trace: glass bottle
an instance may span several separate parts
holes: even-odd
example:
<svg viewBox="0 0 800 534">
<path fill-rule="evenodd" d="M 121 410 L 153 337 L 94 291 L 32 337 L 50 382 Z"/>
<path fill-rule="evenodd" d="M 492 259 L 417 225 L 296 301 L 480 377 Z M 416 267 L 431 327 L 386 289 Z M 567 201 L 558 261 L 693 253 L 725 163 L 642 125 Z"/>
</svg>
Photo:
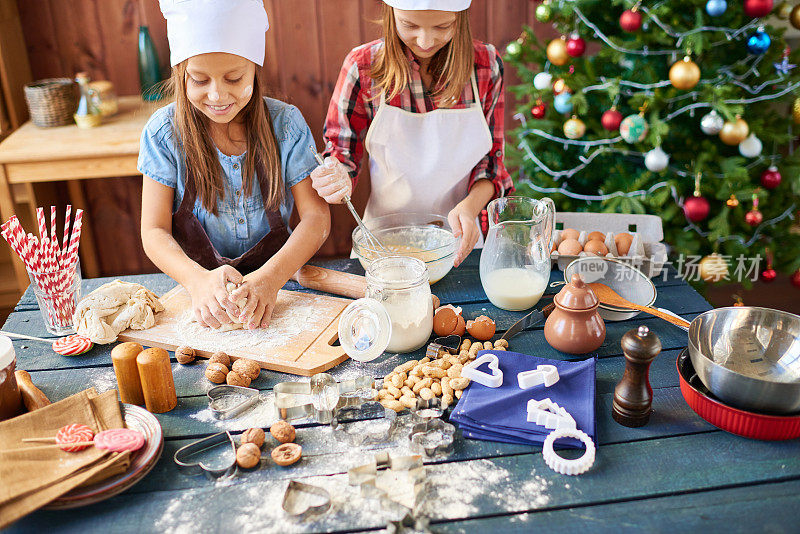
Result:
<svg viewBox="0 0 800 534">
<path fill-rule="evenodd" d="M 80 95 L 77 109 L 74 115 L 75 122 L 79 128 L 91 128 L 100 124 L 102 120 L 102 114 L 97 104 L 95 91 L 89 87 L 89 75 L 85 72 L 81 72 L 76 75 L 76 81 L 79 85 Z"/>
<path fill-rule="evenodd" d="M 158 89 L 158 85 L 161 79 L 158 55 L 147 26 L 140 26 L 138 36 L 138 63 L 141 93 L 144 100 L 149 101 L 159 100 L 162 95 Z"/>
</svg>

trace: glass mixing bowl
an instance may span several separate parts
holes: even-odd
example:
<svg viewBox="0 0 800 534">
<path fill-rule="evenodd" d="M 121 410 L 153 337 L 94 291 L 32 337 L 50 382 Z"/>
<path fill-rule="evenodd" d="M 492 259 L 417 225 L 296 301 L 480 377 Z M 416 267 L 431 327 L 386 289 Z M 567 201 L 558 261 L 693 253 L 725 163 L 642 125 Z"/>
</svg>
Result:
<svg viewBox="0 0 800 534">
<path fill-rule="evenodd" d="M 444 216 L 434 214 L 412 213 L 400 213 L 377 217 L 364 222 L 367 227 L 392 254 L 414 257 L 423 261 L 427 267 L 430 283 L 433 284 L 445 276 L 453 268 L 457 244 L 457 240 Z M 366 270 L 374 259 L 378 258 L 382 254 L 371 248 L 360 228 L 356 227 L 352 234 L 353 252 Z"/>
</svg>

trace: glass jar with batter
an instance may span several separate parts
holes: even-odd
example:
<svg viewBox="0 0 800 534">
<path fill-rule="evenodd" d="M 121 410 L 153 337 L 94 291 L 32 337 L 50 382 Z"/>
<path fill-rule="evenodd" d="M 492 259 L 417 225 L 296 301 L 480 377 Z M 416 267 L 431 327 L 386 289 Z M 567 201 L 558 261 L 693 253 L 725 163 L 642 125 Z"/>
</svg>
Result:
<svg viewBox="0 0 800 534">
<path fill-rule="evenodd" d="M 394 353 L 407 353 L 422 347 L 430 337 L 433 325 L 433 306 L 427 270 L 422 260 L 405 256 L 386 256 L 373 261 L 366 272 L 367 287 L 366 296 L 381 303 L 388 313 L 391 323 L 391 334 L 386 351 Z"/>
</svg>

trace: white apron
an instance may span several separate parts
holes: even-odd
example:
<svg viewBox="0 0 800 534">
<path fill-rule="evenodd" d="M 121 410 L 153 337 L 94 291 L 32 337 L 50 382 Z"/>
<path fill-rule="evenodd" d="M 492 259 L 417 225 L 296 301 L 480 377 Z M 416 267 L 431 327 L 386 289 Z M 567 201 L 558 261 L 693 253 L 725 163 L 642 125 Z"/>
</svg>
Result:
<svg viewBox="0 0 800 534">
<path fill-rule="evenodd" d="M 471 81 L 475 103 L 464 109 L 438 109 L 423 113 L 414 113 L 385 104 L 385 94 L 381 94 L 379 107 L 367 132 L 365 147 L 369 155 L 370 175 L 372 190 L 365 211 L 365 220 L 393 213 L 432 213 L 444 216 L 467 196 L 470 175 L 473 169 L 492 148 L 492 137 L 481 105 L 474 72 Z M 480 237 L 478 247 L 484 242 Z"/>
</svg>

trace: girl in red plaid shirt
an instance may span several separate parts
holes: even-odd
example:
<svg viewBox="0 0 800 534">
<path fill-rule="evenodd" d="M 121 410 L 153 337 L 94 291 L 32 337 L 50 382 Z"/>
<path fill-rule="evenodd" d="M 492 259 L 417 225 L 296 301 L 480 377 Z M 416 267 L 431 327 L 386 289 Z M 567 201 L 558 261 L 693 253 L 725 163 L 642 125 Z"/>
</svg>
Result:
<svg viewBox="0 0 800 534">
<path fill-rule="evenodd" d="M 503 66 L 500 56 L 492 45 L 472 39 L 468 11 L 471 0 L 384 0 L 382 20 L 383 38 L 354 48 L 346 57 L 330 104 L 325 123 L 326 155 L 325 165 L 312 172 L 312 185 L 328 203 L 338 203 L 351 194 L 365 149 L 368 153 L 372 191 L 365 212 L 365 220 L 393 213 L 414 212 L 446 215 L 455 235 L 462 239 L 454 261 L 457 267 L 472 249 L 483 241 L 476 217 L 490 200 L 513 190 L 513 184 L 503 162 L 504 132 Z"/>
</svg>

